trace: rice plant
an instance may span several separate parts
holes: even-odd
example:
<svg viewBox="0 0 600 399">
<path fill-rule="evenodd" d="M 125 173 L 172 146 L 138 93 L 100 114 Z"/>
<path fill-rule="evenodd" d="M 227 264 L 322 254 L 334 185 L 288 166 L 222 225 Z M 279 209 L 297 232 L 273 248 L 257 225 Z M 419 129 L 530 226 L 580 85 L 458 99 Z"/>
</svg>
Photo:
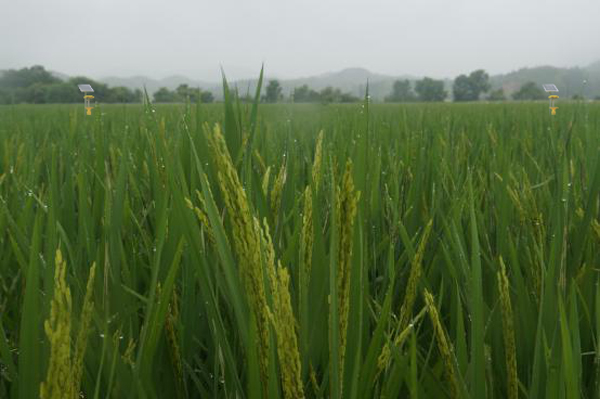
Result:
<svg viewBox="0 0 600 399">
<path fill-rule="evenodd" d="M 0 106 L 0 398 L 400 398 L 550 398 L 599 397 L 600 387 L 600 107 L 596 104 L 563 104 L 559 115 L 549 117 L 545 104 L 369 104 L 368 97 L 362 105 L 263 105 L 241 102 L 225 83 L 225 103 L 212 105 L 100 106 L 91 118 L 74 106 Z"/>
</svg>

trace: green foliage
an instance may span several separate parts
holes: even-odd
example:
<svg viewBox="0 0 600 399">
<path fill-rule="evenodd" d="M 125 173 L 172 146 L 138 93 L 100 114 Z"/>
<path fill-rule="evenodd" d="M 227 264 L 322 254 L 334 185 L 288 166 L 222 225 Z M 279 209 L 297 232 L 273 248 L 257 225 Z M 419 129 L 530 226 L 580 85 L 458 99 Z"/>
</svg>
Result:
<svg viewBox="0 0 600 399">
<path fill-rule="evenodd" d="M 324 104 L 335 103 L 349 103 L 358 102 L 359 98 L 349 93 L 342 92 L 340 89 L 331 87 L 331 86 L 326 87 L 319 92 L 309 88 L 306 84 L 296 88 L 295 88 L 292 94 L 292 100 L 296 103 L 320 103 Z"/>
<path fill-rule="evenodd" d="M 161 88 L 153 94 L 154 101 L 158 103 L 171 103 L 184 102 L 188 101 L 192 103 L 211 103 L 215 100 L 213 94 L 209 91 L 205 91 L 198 88 L 191 88 L 186 84 L 181 84 L 173 91 L 170 90 L 164 87 Z"/>
<path fill-rule="evenodd" d="M 537 84 L 533 82 L 528 82 L 523 84 L 517 92 L 513 94 L 513 99 L 518 100 L 536 100 L 545 99 L 546 95 L 544 91 Z"/>
<path fill-rule="evenodd" d="M 314 90 L 309 88 L 307 84 L 301 86 L 294 89 L 292 95 L 293 102 L 298 103 L 314 103 L 320 101 L 320 96 L 318 92 Z"/>
<path fill-rule="evenodd" d="M 305 396 L 311 398 L 516 398 L 596 398 L 600 393 L 600 277 L 596 271 L 600 261 L 600 136 L 600 103 L 562 104 L 557 116 L 549 117 L 546 103 L 452 104 L 261 104 L 259 88 L 251 104 L 239 103 L 226 87 L 226 104 L 184 105 L 103 106 L 102 112 L 87 118 L 80 106 L 0 106 L 0 398 L 39 398 L 41 382 L 53 377 L 52 345 L 44 329 L 44 320 L 52 320 L 53 297 L 69 288 L 74 317 L 61 312 L 61 325 L 71 325 L 71 341 L 84 329 L 88 340 L 68 350 L 81 355 L 81 395 L 90 398 L 272 398 Z M 56 249 L 69 267 L 55 270 Z M 258 292 L 262 301 L 251 302 Z"/>
<path fill-rule="evenodd" d="M 278 80 L 270 80 L 266 88 L 266 93 L 264 97 L 264 101 L 270 103 L 274 103 L 279 102 L 282 98 L 282 89 L 280 84 Z"/>
<path fill-rule="evenodd" d="M 441 80 L 437 80 L 427 77 L 415 82 L 415 91 L 419 100 L 425 102 L 439 102 L 444 101 L 447 96 L 447 93 L 444 88 L 444 82 Z"/>
<path fill-rule="evenodd" d="M 394 82 L 392 92 L 385 98 L 385 102 L 412 102 L 416 100 L 416 96 L 411 87 L 411 82 L 407 79 L 405 80 L 397 80 Z"/>
<path fill-rule="evenodd" d="M 454 101 L 460 102 L 463 101 L 476 101 L 480 99 L 481 94 L 485 93 L 490 90 L 489 75 L 483 70 L 478 70 L 471 72 L 469 76 L 465 75 L 461 75 L 456 78 L 453 85 L 453 93 Z"/>
<path fill-rule="evenodd" d="M 489 101 L 505 101 L 506 99 L 506 97 L 503 89 L 501 88 L 496 90 L 491 91 L 491 92 L 488 98 Z"/>
<path fill-rule="evenodd" d="M 140 90 L 133 91 L 124 87 L 110 88 L 106 85 L 83 76 L 69 78 L 66 82 L 54 76 L 41 66 L 34 66 L 30 68 L 23 68 L 19 70 L 9 70 L 0 75 L 0 104 L 27 103 L 39 104 L 50 103 L 78 103 L 84 101 L 77 85 L 83 83 L 91 84 L 94 89 L 95 100 L 107 103 L 126 103 L 141 102 L 142 94 Z"/>
<path fill-rule="evenodd" d="M 331 87 L 326 87 L 319 92 L 319 101 L 324 104 L 331 103 L 349 103 L 356 102 L 360 99 L 348 93 L 343 93 L 340 89 Z"/>
</svg>

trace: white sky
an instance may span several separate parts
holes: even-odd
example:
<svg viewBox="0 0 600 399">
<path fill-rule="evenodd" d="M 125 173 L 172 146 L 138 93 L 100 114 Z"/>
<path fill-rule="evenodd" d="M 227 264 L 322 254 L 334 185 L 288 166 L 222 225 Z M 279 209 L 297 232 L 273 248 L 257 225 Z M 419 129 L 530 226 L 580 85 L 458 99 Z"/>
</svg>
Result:
<svg viewBox="0 0 600 399">
<path fill-rule="evenodd" d="M 256 76 L 264 60 L 268 75 L 286 78 L 305 76 L 352 67 L 364 67 L 374 72 L 396 75 L 406 74 L 451 77 L 482 67 L 492 73 L 506 72 L 525 66 L 551 65 L 558 66 L 586 65 L 600 58 L 600 0 L 265 0 L 240 1 L 223 0 L 0 0 L 0 70 L 42 64 L 49 69 L 73 75 L 81 74 L 93 77 L 143 75 L 159 78 L 174 74 L 184 74 L 194 79 L 217 80 L 220 75 L 219 65 L 223 65 L 229 77 L 236 78 Z"/>
</svg>

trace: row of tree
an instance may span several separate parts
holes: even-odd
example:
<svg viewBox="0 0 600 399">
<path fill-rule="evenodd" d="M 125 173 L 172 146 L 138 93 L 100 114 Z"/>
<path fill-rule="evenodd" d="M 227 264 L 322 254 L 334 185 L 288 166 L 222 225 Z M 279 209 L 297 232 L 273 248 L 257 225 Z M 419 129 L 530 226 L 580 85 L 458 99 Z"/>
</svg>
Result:
<svg viewBox="0 0 600 399">
<path fill-rule="evenodd" d="M 414 88 L 410 80 L 396 80 L 393 85 L 391 93 L 385 97 L 384 102 L 440 102 L 445 101 L 449 94 L 445 87 L 445 81 L 426 77 L 414 82 Z M 490 92 L 491 87 L 489 74 L 482 70 L 477 70 L 467 75 L 460 75 L 453 81 L 452 92 L 454 102 L 476 101 L 484 99 L 490 101 L 503 101 L 507 98 L 502 88 Z M 310 88 L 306 84 L 294 89 L 290 97 L 291 101 L 296 103 L 311 102 L 331 103 L 358 102 L 359 98 L 349 93 L 344 93 L 339 89 L 328 87 L 319 92 Z M 545 93 L 535 82 L 528 82 L 511 96 L 516 100 L 537 100 L 547 98 Z M 266 88 L 266 93 L 263 97 L 263 101 L 272 103 L 284 100 L 280 83 L 276 80 L 270 80 Z"/>
<path fill-rule="evenodd" d="M 55 76 L 41 66 L 32 67 L 5 71 L 0 77 L 0 104 L 23 103 L 74 103 L 82 101 L 82 95 L 77 88 L 77 84 L 88 83 L 93 86 L 95 96 L 104 103 L 133 103 L 142 101 L 142 90 L 132 90 L 123 86 L 113 87 L 81 76 L 63 80 Z M 444 102 L 448 96 L 444 81 L 426 77 L 413 83 L 408 80 L 396 80 L 389 95 L 385 97 L 385 102 Z M 491 90 L 490 77 L 484 70 L 476 70 L 467 75 L 460 75 L 454 81 L 452 87 L 453 100 L 457 102 L 485 100 L 492 101 L 503 101 L 507 99 L 503 89 Z M 313 90 L 307 84 L 294 88 L 288 101 L 299 103 L 348 103 L 361 101 L 359 97 L 332 87 L 327 87 L 319 91 Z M 210 91 L 190 87 L 186 84 L 181 84 L 174 91 L 164 87 L 153 93 L 154 101 L 159 103 L 192 102 L 212 103 L 215 99 Z M 516 100 L 537 100 L 547 98 L 546 94 L 535 82 L 526 82 L 511 97 Z M 272 103 L 284 101 L 281 84 L 278 80 L 270 80 L 261 99 L 263 102 Z M 250 96 L 241 100 L 253 100 Z"/>
<path fill-rule="evenodd" d="M 65 81 L 53 75 L 41 66 L 34 66 L 17 70 L 6 70 L 0 77 L 0 104 L 29 103 L 39 104 L 48 103 L 74 103 L 83 101 L 82 94 L 78 89 L 77 84 L 86 83 L 91 84 L 94 90 L 94 96 L 99 98 L 103 103 L 127 103 L 142 102 L 142 90 L 132 90 L 125 87 L 109 87 L 105 84 L 97 82 L 85 77 L 72 77 Z"/>
<path fill-rule="evenodd" d="M 502 88 L 490 92 L 491 87 L 488 74 L 483 70 L 476 70 L 467 75 L 460 75 L 454 80 L 452 88 L 453 99 L 455 102 L 476 101 L 484 99 L 490 101 L 505 101 L 507 98 Z M 394 82 L 392 92 L 385 99 L 386 102 L 413 102 L 417 101 L 428 102 L 444 101 L 447 97 L 448 93 L 444 88 L 444 81 L 425 78 L 415 82 L 414 91 L 409 80 L 398 80 Z M 543 90 L 534 82 L 527 82 L 521 86 L 519 90 L 511 95 L 514 100 L 536 100 L 545 99 L 547 96 Z"/>
<path fill-rule="evenodd" d="M 191 88 L 186 84 L 182 84 L 172 91 L 164 87 L 161 88 L 153 94 L 154 101 L 160 103 L 173 103 L 189 101 L 193 103 L 199 102 L 204 103 L 211 103 L 215 100 L 213 94 L 209 91 L 205 91 L 199 88 Z"/>
</svg>

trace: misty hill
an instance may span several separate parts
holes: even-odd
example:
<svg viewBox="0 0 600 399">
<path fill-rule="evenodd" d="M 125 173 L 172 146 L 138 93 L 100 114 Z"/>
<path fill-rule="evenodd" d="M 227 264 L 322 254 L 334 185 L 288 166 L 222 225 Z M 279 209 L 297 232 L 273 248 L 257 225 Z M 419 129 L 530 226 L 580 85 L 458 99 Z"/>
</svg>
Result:
<svg viewBox="0 0 600 399">
<path fill-rule="evenodd" d="M 522 84 L 532 81 L 540 85 L 546 83 L 552 83 L 556 84 L 560 91 L 561 96 L 569 98 L 575 95 L 582 95 L 588 97 L 594 97 L 600 95 L 600 61 L 585 68 L 576 67 L 570 68 L 560 68 L 549 66 L 543 66 L 532 68 L 523 68 L 507 74 L 492 76 L 490 80 L 493 88 L 503 88 L 506 93 L 511 93 L 517 91 Z"/>
<path fill-rule="evenodd" d="M 196 80 L 180 75 L 175 75 L 160 79 L 155 79 L 143 76 L 135 76 L 126 78 L 113 76 L 99 79 L 102 83 L 105 83 L 112 87 L 123 86 L 133 90 L 138 89 L 143 90 L 144 86 L 145 86 L 150 96 L 157 91 L 160 87 L 165 87 L 171 90 L 175 89 L 181 84 L 187 84 L 191 87 L 200 87 L 212 90 L 216 87 L 216 83 L 210 83 Z"/>
<path fill-rule="evenodd" d="M 560 68 L 549 66 L 542 66 L 530 68 L 524 68 L 504 74 L 492 75 L 490 81 L 493 89 L 503 88 L 507 97 L 518 90 L 524 83 L 532 81 L 538 85 L 546 83 L 555 83 L 559 88 L 561 98 L 570 98 L 577 94 L 589 98 L 600 97 L 600 60 L 585 67 Z M 367 81 L 369 84 L 369 90 L 373 100 L 380 101 L 391 92 L 394 81 L 400 79 L 407 79 L 413 82 L 421 77 L 404 75 L 396 76 L 375 73 L 363 68 L 349 68 L 334 72 L 330 72 L 312 76 L 292 79 L 278 79 L 282 88 L 283 95 L 288 98 L 295 88 L 305 85 L 312 89 L 319 91 L 329 86 L 360 98 L 364 95 Z M 123 86 L 131 90 L 147 88 L 148 92 L 151 96 L 162 86 L 172 90 L 176 89 L 180 84 L 186 84 L 191 88 L 200 88 L 204 91 L 212 92 L 217 99 L 222 98 L 222 82 L 210 82 L 197 80 L 181 75 L 174 75 L 161 79 L 155 79 L 144 76 L 122 77 L 113 76 L 97 80 L 113 88 Z M 257 82 L 257 78 L 230 81 L 230 86 L 237 88 L 241 96 L 249 92 L 253 95 Z M 64 82 L 69 82 L 70 76 L 52 70 L 50 74 Z M 451 96 L 453 79 L 444 79 L 446 89 Z M 267 75 L 264 79 L 264 88 L 272 77 Z M 0 79 L 3 73 L 0 69 Z"/>
<path fill-rule="evenodd" d="M 524 83 L 532 81 L 537 84 L 554 83 L 559 87 L 561 95 L 565 97 L 571 97 L 576 94 L 582 94 L 587 97 L 592 98 L 600 95 L 600 60 L 586 67 L 560 68 L 549 66 L 544 66 L 529 68 L 524 68 L 505 74 L 493 75 L 490 79 L 493 89 L 503 88 L 507 95 L 514 93 Z M 320 90 L 326 87 L 330 86 L 359 97 L 364 96 L 367 80 L 369 84 L 370 95 L 376 100 L 381 100 L 391 91 L 394 81 L 400 79 L 408 79 L 414 82 L 421 77 L 407 75 L 399 76 L 394 76 L 375 73 L 363 68 L 347 68 L 340 71 L 293 79 L 279 79 L 284 95 L 288 96 L 297 87 L 306 85 L 315 90 Z M 110 86 L 124 86 L 131 89 L 142 88 L 145 84 L 150 95 L 161 87 L 165 87 L 172 90 L 181 84 L 187 84 L 191 87 L 197 87 L 213 92 L 217 98 L 222 98 L 222 89 L 221 82 L 207 82 L 196 80 L 180 75 L 176 75 L 161 79 L 154 79 L 142 76 L 136 76 L 128 78 L 114 77 L 99 79 Z M 230 82 L 231 87 L 237 87 L 240 94 L 253 93 L 258 79 L 243 79 Z M 451 95 L 452 79 L 445 79 L 446 88 Z M 271 77 L 265 76 L 265 85 Z"/>
<path fill-rule="evenodd" d="M 367 81 L 369 83 L 371 95 L 375 98 L 382 98 L 389 93 L 395 79 L 406 79 L 417 80 L 415 76 L 403 76 L 397 77 L 375 73 L 363 68 L 349 68 L 336 72 L 331 72 L 313 76 L 293 79 L 279 79 L 284 94 L 288 95 L 297 87 L 306 85 L 315 90 L 321 90 L 330 86 L 360 97 L 364 95 Z M 111 86 L 122 86 L 132 89 L 143 88 L 144 84 L 151 95 L 160 88 L 165 87 L 172 91 L 181 84 L 186 84 L 191 87 L 198 87 L 212 92 L 218 97 L 222 97 L 222 82 L 206 82 L 192 79 L 179 75 L 159 79 L 154 79 L 143 76 L 137 76 L 125 78 L 119 77 L 107 77 L 98 80 Z M 230 85 L 237 88 L 240 94 L 254 93 L 257 82 L 257 78 L 232 81 Z M 268 82 L 270 76 L 264 76 L 264 82 Z"/>
</svg>

